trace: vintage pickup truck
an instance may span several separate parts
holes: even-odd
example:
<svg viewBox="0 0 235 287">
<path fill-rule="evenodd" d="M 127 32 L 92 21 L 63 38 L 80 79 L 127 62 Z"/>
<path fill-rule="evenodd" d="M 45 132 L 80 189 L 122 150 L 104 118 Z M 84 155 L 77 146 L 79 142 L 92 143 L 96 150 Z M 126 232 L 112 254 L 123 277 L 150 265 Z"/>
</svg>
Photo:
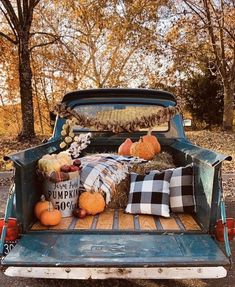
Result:
<svg viewBox="0 0 235 287">
<path fill-rule="evenodd" d="M 172 214 L 170 219 L 155 218 L 148 224 L 143 225 L 142 217 L 135 216 L 130 219 L 131 215 L 115 212 L 109 227 L 98 224 L 99 217 L 95 217 L 91 225 L 77 227 L 79 219 L 67 218 L 59 228 L 35 228 L 34 206 L 40 197 L 40 187 L 36 173 L 37 162 L 43 155 L 60 152 L 61 132 L 65 119 L 60 117 L 56 118 L 53 135 L 48 141 L 39 146 L 6 157 L 14 162 L 15 171 L 14 184 L 10 191 L 6 208 L 5 223 L 1 237 L 1 250 L 4 244 L 7 223 L 10 216 L 16 218 L 21 228 L 21 235 L 16 245 L 6 256 L 2 257 L 1 265 L 6 269 L 5 274 L 11 276 L 76 279 L 137 278 L 159 279 L 212 278 L 226 277 L 231 255 L 226 224 L 226 219 L 221 181 L 221 165 L 224 160 L 231 160 L 231 157 L 220 154 L 213 151 L 196 146 L 187 139 L 184 132 L 183 117 L 177 113 L 169 122 L 159 126 L 154 130 L 163 150 L 171 154 L 177 166 L 184 166 L 193 162 L 194 170 L 194 189 L 196 204 L 196 211 L 194 215 L 180 214 Z M 170 93 L 156 90 L 136 89 L 92 89 L 73 92 L 66 94 L 62 101 L 66 105 L 83 113 L 87 116 L 95 116 L 99 111 L 112 110 L 123 110 L 127 112 L 130 107 L 137 107 L 145 110 L 149 107 L 173 107 L 177 104 L 174 96 Z M 88 152 L 104 152 L 117 151 L 117 147 L 128 137 L 134 141 L 147 132 L 145 130 L 129 133 L 125 132 L 115 133 L 106 130 L 102 132 L 90 129 L 92 136 L 92 141 L 88 148 Z M 220 218 L 224 224 L 223 235 L 225 244 L 219 244 L 215 236 L 215 229 L 216 223 Z M 78 128 L 73 132 L 78 133 L 88 132 L 88 128 Z"/>
</svg>

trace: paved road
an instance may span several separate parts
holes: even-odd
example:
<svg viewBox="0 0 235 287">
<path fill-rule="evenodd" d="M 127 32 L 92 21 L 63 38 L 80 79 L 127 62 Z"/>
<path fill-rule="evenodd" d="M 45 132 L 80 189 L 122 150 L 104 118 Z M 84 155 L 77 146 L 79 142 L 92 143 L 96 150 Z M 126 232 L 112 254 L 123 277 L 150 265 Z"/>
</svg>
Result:
<svg viewBox="0 0 235 287">
<path fill-rule="evenodd" d="M 235 266 L 233 266 L 233 269 L 228 272 L 228 276 L 226 278 L 213 280 L 94 280 L 90 281 L 84 280 L 61 280 L 21 278 L 14 278 L 8 277 L 4 275 L 3 270 L 0 270 L 0 287 L 40 287 L 96 287 L 216 287 L 235 287 Z M 3 216 L 4 208 L 7 196 L 7 186 L 1 184 L 1 178 L 6 177 L 0 173 L 0 216 Z M 235 197 L 228 197 L 226 202 L 227 206 L 228 216 L 235 217 Z M 232 248 L 233 260 L 235 263 L 235 239 L 232 243 Z M 230 177 L 225 177 L 226 179 Z"/>
</svg>

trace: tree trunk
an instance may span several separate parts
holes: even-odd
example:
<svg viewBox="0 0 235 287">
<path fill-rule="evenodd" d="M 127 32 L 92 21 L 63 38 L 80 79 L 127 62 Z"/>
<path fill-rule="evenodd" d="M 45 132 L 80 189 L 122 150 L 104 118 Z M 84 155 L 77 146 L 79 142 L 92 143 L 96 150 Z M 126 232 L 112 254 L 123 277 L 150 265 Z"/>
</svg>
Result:
<svg viewBox="0 0 235 287">
<path fill-rule="evenodd" d="M 30 139 L 35 137 L 34 122 L 33 98 L 32 87 L 32 72 L 30 64 L 29 38 L 29 32 L 22 32 L 23 34 L 19 41 L 19 51 L 18 49 L 19 57 L 19 68 L 20 96 L 21 100 L 22 122 L 22 130 L 19 136 L 20 139 Z"/>
<path fill-rule="evenodd" d="M 233 128 L 233 113 L 234 95 L 234 86 L 227 81 L 224 81 L 224 86 L 223 84 L 224 90 L 224 102 L 223 121 L 223 129 L 226 130 L 232 130 Z"/>
<path fill-rule="evenodd" d="M 37 86 L 36 77 L 34 77 L 34 88 L 36 100 L 36 104 L 38 112 L 39 121 L 41 130 L 41 134 L 44 135 L 44 131 L 43 124 L 42 115 L 40 103 L 38 91 Z"/>
</svg>

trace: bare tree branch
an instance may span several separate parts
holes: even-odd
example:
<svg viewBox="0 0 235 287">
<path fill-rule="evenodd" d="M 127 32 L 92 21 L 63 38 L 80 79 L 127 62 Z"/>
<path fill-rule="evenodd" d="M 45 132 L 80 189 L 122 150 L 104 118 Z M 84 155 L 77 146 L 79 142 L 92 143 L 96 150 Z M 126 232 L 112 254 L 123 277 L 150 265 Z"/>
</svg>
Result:
<svg viewBox="0 0 235 287">
<path fill-rule="evenodd" d="M 0 31 L 0 37 L 2 37 L 6 39 L 12 43 L 16 45 L 17 43 L 17 41 L 13 39 L 4 33 Z"/>
<path fill-rule="evenodd" d="M 227 29 L 229 28 L 224 27 L 224 29 L 227 33 L 232 39 L 235 43 L 235 34 L 231 34 L 233 33 Z"/>
<path fill-rule="evenodd" d="M 71 27 L 73 28 L 66 26 L 64 27 L 69 28 L 73 30 L 74 31 L 78 32 L 83 35 L 86 36 L 88 36 L 88 34 L 84 32 L 80 29 L 77 27 L 75 28 Z"/>
<path fill-rule="evenodd" d="M 135 47 L 131 49 L 127 55 L 120 68 L 117 76 L 117 81 L 120 81 L 120 78 L 125 67 L 128 61 L 133 54 L 137 49 L 137 47 Z"/>
<path fill-rule="evenodd" d="M 205 25 L 207 24 L 204 18 L 197 9 L 197 5 L 195 8 L 195 4 L 194 6 L 190 1 L 186 0 L 183 0 L 186 5 L 200 18 Z"/>
<path fill-rule="evenodd" d="M 15 42 L 16 41 L 18 41 L 17 38 L 18 40 L 17 32 L 11 22 L 6 12 L 0 7 L 0 9 L 2 12 L 4 16 L 7 21 L 7 22 L 9 25 L 16 38 Z"/>
<path fill-rule="evenodd" d="M 211 40 L 212 46 L 216 60 L 217 65 L 220 72 L 221 74 L 221 69 L 220 52 L 218 50 L 216 43 L 216 40 L 213 28 L 211 16 L 210 11 L 210 9 L 208 5 L 208 1 L 207 0 L 203 0 L 203 4 L 205 9 L 208 25 L 208 29 Z"/>
<path fill-rule="evenodd" d="M 30 3 L 29 5 L 28 0 L 22 0 L 23 2 L 23 11 L 24 15 L 28 15 L 29 7 Z"/>
<path fill-rule="evenodd" d="M 30 6 L 32 6 L 34 8 L 39 4 L 40 0 L 30 0 Z"/>
<path fill-rule="evenodd" d="M 111 60 L 110 62 L 110 66 L 107 72 L 105 77 L 104 78 L 101 83 L 101 86 L 103 86 L 109 77 L 113 69 L 113 64 L 115 61 L 117 57 L 116 58 L 117 54 L 117 53 L 121 45 L 120 42 L 116 47 L 113 53 L 112 54 Z"/>
<path fill-rule="evenodd" d="M 58 37 L 58 35 L 51 33 L 38 31 L 36 32 L 34 32 L 30 33 L 30 36 L 38 35 L 42 35 L 54 37 L 54 38 L 57 37 Z"/>
<path fill-rule="evenodd" d="M 15 30 L 19 33 L 20 24 L 16 14 L 15 13 L 15 12 L 11 3 L 9 0 L 1 0 L 1 1 L 9 16 L 13 25 Z"/>
<path fill-rule="evenodd" d="M 19 22 L 22 23 L 23 21 L 23 14 L 21 5 L 21 1 L 19 0 L 17 0 L 17 6 L 18 14 Z"/>
<path fill-rule="evenodd" d="M 84 66 L 85 68 L 83 72 L 82 74 L 81 72 L 80 78 L 78 80 L 78 84 L 80 84 L 82 80 L 87 74 L 88 69 L 91 59 L 91 57 L 89 57 L 89 58 L 85 64 Z"/>
<path fill-rule="evenodd" d="M 34 49 L 38 47 L 41 47 L 49 45 L 54 43 L 60 39 L 60 37 L 58 37 L 48 42 L 38 44 L 33 46 L 29 49 L 30 51 L 30 52 Z"/>
<path fill-rule="evenodd" d="M 63 47 L 65 47 L 70 53 L 70 54 L 74 56 L 76 60 L 77 59 L 78 60 L 79 59 L 75 53 L 71 50 L 67 43 L 65 43 L 61 40 L 61 36 L 59 40 Z"/>
</svg>

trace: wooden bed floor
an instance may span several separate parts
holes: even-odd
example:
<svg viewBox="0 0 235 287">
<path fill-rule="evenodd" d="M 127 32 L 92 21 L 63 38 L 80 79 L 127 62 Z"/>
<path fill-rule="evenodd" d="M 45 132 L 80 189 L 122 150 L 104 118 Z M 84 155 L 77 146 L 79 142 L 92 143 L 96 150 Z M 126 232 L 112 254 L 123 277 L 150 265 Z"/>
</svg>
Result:
<svg viewBox="0 0 235 287">
<path fill-rule="evenodd" d="M 126 214 L 121 210 L 106 209 L 105 211 L 98 215 L 93 216 L 91 215 L 87 216 L 83 219 L 79 219 L 74 217 L 69 217 L 63 218 L 59 225 L 49 228 L 41 225 L 40 222 L 36 222 L 31 229 L 36 231 L 41 230 L 106 230 L 112 230 L 153 231 L 200 231 L 201 229 L 191 214 L 175 214 L 169 218 L 165 218 L 156 216 L 148 215 L 138 215 Z"/>
</svg>

